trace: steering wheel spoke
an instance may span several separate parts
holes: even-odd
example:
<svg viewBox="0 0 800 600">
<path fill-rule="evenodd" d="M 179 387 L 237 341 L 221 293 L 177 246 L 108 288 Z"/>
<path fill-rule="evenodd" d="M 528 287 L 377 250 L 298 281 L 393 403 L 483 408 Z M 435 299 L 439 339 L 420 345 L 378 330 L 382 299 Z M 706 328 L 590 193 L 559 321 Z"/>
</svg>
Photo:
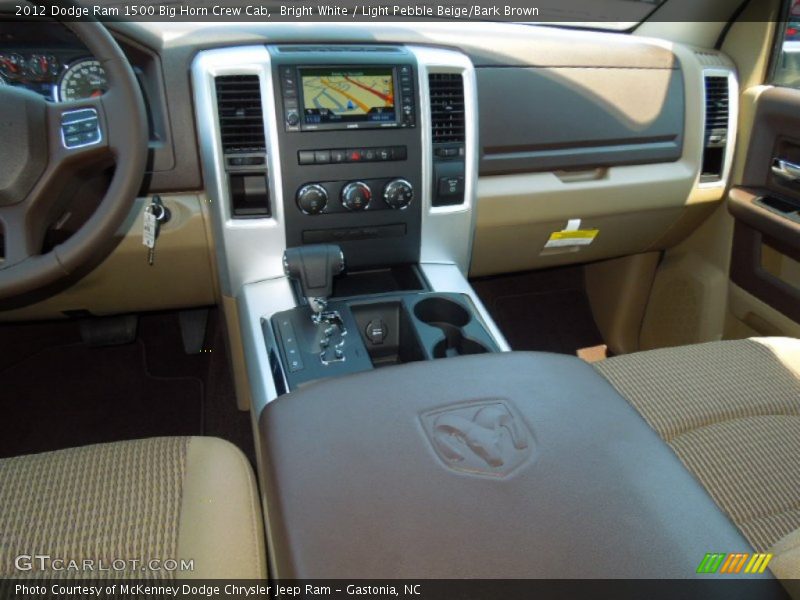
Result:
<svg viewBox="0 0 800 600">
<path fill-rule="evenodd" d="M 72 31 L 103 66 L 108 80 L 108 91 L 101 96 L 67 103 L 49 103 L 38 94 L 11 86 L 0 86 L 0 114 L 4 135 L 0 137 L 0 156 L 5 157 L 0 173 L 0 214 L 5 244 L 5 256 L 0 265 L 0 305 L 29 301 L 31 295 L 50 292 L 56 285 L 67 282 L 104 258 L 113 247 L 118 232 L 127 217 L 139 190 L 146 167 L 148 144 L 148 126 L 141 90 L 125 54 L 102 24 L 94 21 L 62 21 L 64 27 Z M 48 229 L 61 223 L 70 202 L 83 183 L 110 166 L 106 193 L 77 230 L 54 240 L 52 247 L 43 248 Z"/>
<path fill-rule="evenodd" d="M 22 205 L 16 205 L 0 208 L 0 222 L 2 222 L 4 242 L 4 258 L 0 265 L 0 269 L 7 269 L 41 253 L 45 230 L 37 225 L 37 221 L 29 218 L 29 214 Z"/>
</svg>

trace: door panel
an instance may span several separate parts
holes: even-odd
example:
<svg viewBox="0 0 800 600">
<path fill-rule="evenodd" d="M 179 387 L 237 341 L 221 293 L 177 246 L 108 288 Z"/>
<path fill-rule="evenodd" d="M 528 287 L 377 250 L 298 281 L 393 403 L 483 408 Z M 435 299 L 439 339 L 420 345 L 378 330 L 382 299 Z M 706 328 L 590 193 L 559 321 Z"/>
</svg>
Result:
<svg viewBox="0 0 800 600">
<path fill-rule="evenodd" d="M 730 190 L 728 207 L 735 220 L 730 276 L 732 283 L 761 302 L 753 302 L 750 313 L 736 316 L 749 322 L 773 324 L 778 321 L 770 309 L 800 323 L 800 279 L 796 271 L 800 256 L 800 90 L 785 88 L 771 88 L 763 93 L 758 99 L 741 185 Z M 762 333 L 776 333 L 769 324 Z"/>
</svg>

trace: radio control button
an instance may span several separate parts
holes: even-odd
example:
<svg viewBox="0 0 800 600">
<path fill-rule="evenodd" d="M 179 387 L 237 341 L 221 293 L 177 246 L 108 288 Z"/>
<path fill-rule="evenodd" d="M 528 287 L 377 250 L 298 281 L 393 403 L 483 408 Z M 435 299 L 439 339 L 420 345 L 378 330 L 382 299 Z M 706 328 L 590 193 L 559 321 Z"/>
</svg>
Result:
<svg viewBox="0 0 800 600">
<path fill-rule="evenodd" d="M 414 194 L 413 187 L 406 179 L 396 179 L 389 182 L 385 187 L 383 193 L 383 198 L 385 202 L 390 208 L 397 209 L 404 209 L 411 204 Z"/>
<path fill-rule="evenodd" d="M 348 183 L 342 190 L 341 197 L 342 205 L 350 211 L 366 210 L 371 200 L 372 194 L 371 189 L 365 183 L 358 181 Z"/>
<path fill-rule="evenodd" d="M 299 124 L 300 120 L 300 116 L 297 112 L 292 110 L 287 112 L 286 116 L 286 120 L 287 124 L 291 126 L 295 126 Z"/>
<path fill-rule="evenodd" d="M 308 184 L 299 189 L 297 193 L 296 200 L 299 209 L 304 213 L 310 215 L 316 215 L 322 212 L 326 208 L 328 197 L 327 192 L 324 187 L 318 184 Z"/>
</svg>

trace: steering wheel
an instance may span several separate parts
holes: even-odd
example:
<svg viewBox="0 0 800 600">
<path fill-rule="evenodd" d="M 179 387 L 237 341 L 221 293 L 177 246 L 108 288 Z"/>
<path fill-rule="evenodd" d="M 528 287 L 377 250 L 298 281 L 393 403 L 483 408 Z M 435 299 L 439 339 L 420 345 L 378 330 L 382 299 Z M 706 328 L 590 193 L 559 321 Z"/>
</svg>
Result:
<svg viewBox="0 0 800 600">
<path fill-rule="evenodd" d="M 82 267 L 104 258 L 113 247 L 117 232 L 130 212 L 143 178 L 147 159 L 148 127 L 143 99 L 134 72 L 120 47 L 104 26 L 97 21 L 69 22 L 63 21 L 63 25 L 77 35 L 105 70 L 109 87 L 102 96 L 65 103 L 50 103 L 38 94 L 10 86 L 0 86 L 0 220 L 5 242 L 5 257 L 0 263 L 0 300 L 15 299 L 61 282 Z M 43 253 L 42 248 L 46 232 L 65 211 L 62 190 L 66 182 L 112 161 L 116 166 L 109 187 L 97 208 L 81 228 L 64 242 Z"/>
</svg>

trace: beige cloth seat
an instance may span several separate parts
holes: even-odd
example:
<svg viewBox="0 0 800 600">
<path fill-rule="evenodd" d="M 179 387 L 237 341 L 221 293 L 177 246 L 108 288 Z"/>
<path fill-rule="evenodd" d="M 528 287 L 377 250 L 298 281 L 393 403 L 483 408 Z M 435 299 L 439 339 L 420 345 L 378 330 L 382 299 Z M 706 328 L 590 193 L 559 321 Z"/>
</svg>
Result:
<svg viewBox="0 0 800 600">
<path fill-rule="evenodd" d="M 797 578 L 800 573 L 800 340 L 784 338 L 754 338 L 747 340 L 726 341 L 641 352 L 609 359 L 596 364 L 596 369 L 630 402 L 669 445 L 741 531 L 756 551 L 776 553 L 770 567 L 780 577 Z"/>
<path fill-rule="evenodd" d="M 249 463 L 240 450 L 224 440 L 200 437 L 167 437 L 104 444 L 0 460 L 0 577 L 117 578 L 266 578 L 266 564 L 262 518 L 255 479 Z M 83 561 L 89 561 L 93 569 L 85 569 Z M 46 554 L 51 559 L 28 558 Z M 83 567 L 75 570 L 69 560 Z"/>
</svg>

